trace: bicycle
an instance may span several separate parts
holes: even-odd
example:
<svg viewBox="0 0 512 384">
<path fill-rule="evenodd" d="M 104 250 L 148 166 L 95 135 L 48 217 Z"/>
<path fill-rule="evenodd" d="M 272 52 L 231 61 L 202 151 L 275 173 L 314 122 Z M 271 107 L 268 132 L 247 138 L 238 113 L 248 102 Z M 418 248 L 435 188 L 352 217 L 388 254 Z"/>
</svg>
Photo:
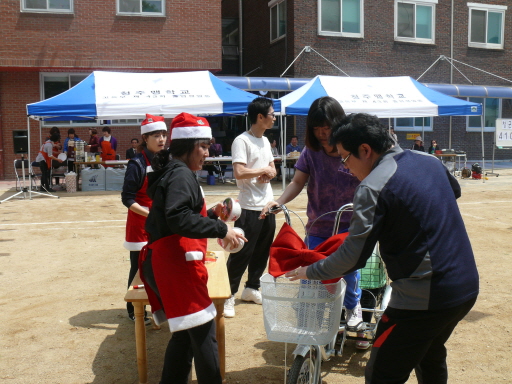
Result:
<svg viewBox="0 0 512 384">
<path fill-rule="evenodd" d="M 368 319 L 353 327 L 348 327 L 342 313 L 345 285 L 342 279 L 337 284 L 323 284 L 319 281 L 307 280 L 292 282 L 285 278 L 274 278 L 268 274 L 261 277 L 264 321 L 268 340 L 298 344 L 293 352 L 294 360 L 285 379 L 285 384 L 318 384 L 320 380 L 322 362 L 327 361 L 333 356 L 342 355 L 346 340 L 367 341 L 371 347 L 375 339 L 376 330 L 389 301 L 391 288 L 377 245 L 374 252 L 361 272 L 361 287 L 363 292 L 361 303 L 364 316 Z M 333 231 L 333 236 L 338 232 L 340 217 L 345 212 L 352 211 L 354 205 L 346 204 L 337 211 Z M 291 225 L 288 209 L 284 205 L 279 207 L 285 215 L 287 223 Z M 350 335 L 356 332 L 356 336 Z"/>
</svg>

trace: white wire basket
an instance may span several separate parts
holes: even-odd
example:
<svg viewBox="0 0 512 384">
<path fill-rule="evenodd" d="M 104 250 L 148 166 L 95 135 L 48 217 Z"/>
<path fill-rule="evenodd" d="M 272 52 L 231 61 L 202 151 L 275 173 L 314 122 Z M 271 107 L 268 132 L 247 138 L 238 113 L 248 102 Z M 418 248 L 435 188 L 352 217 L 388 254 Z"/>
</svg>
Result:
<svg viewBox="0 0 512 384">
<path fill-rule="evenodd" d="M 265 274 L 260 278 L 265 329 L 269 340 L 279 342 L 314 345 L 321 345 L 329 343 L 333 338 L 339 329 L 343 301 L 347 283 L 342 279 L 334 284 L 324 284 L 320 281 L 312 280 L 301 280 L 291 281 L 286 278 L 274 278 L 269 274 Z"/>
</svg>

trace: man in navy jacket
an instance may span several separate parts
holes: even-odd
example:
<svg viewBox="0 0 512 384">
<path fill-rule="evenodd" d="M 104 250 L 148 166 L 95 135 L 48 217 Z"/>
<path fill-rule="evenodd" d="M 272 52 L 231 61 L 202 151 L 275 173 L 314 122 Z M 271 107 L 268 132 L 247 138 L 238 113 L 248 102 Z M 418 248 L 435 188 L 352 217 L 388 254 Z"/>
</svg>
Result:
<svg viewBox="0 0 512 384">
<path fill-rule="evenodd" d="M 389 304 L 378 327 L 376 337 L 366 371 L 366 383 L 405 383 L 414 368 L 420 383 L 447 383 L 446 343 L 457 323 L 473 308 L 479 289 L 479 278 L 471 245 L 456 200 L 462 194 L 459 184 L 436 157 L 428 154 L 402 149 L 394 144 L 386 129 L 374 115 L 352 113 L 333 127 L 332 142 L 336 145 L 344 166 L 361 181 L 354 195 L 354 211 L 349 230 L 349 235 L 342 246 L 327 258 L 307 267 L 301 267 L 286 274 L 294 279 L 303 278 L 325 280 L 341 276 L 364 266 L 377 241 L 391 281 L 392 292 Z"/>
</svg>

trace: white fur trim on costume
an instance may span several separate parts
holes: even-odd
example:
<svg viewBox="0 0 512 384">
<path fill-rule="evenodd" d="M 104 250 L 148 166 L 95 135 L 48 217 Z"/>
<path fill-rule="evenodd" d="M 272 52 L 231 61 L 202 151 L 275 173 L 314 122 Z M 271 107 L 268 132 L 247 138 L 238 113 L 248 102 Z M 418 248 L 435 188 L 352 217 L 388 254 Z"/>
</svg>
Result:
<svg viewBox="0 0 512 384">
<path fill-rule="evenodd" d="M 166 315 L 163 309 L 161 309 L 157 311 L 152 313 L 153 319 L 156 325 L 159 325 L 167 321 Z"/>
<path fill-rule="evenodd" d="M 208 307 L 202 310 L 195 313 L 175 318 L 168 319 L 168 321 L 171 332 L 175 332 L 188 329 L 204 324 L 213 319 L 214 319 L 217 313 L 215 307 L 212 302 Z"/>
<path fill-rule="evenodd" d="M 130 251 L 139 251 L 148 243 L 146 242 L 129 242 L 125 241 L 123 245 L 125 249 L 126 249 Z"/>
<path fill-rule="evenodd" d="M 191 261 L 202 260 L 203 258 L 203 253 L 199 251 L 192 251 L 190 252 L 186 252 L 185 255 L 187 261 Z"/>
<path fill-rule="evenodd" d="M 172 129 L 171 134 L 171 140 L 180 139 L 186 139 L 191 138 L 202 139 L 200 138 L 208 139 L 212 139 L 212 132 L 211 127 L 207 126 L 190 126 L 188 127 L 176 127 Z"/>
<path fill-rule="evenodd" d="M 155 122 L 146 124 L 141 126 L 141 134 L 149 133 L 150 132 L 163 130 L 167 131 L 167 127 L 164 121 L 157 121 Z"/>
</svg>

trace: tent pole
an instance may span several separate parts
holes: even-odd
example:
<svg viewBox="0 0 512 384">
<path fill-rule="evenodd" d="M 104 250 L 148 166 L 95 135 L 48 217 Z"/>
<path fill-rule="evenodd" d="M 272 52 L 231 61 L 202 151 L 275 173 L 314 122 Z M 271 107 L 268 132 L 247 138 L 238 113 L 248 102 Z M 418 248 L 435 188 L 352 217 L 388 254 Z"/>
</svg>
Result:
<svg viewBox="0 0 512 384">
<path fill-rule="evenodd" d="M 482 163 L 484 176 L 485 176 L 485 161 L 484 142 L 484 116 L 483 114 L 484 110 L 482 105 L 481 125 L 481 132 L 482 150 Z M 486 177 L 482 177 L 483 182 L 485 183 L 485 178 Z"/>
<path fill-rule="evenodd" d="M 284 122 L 284 136 L 281 143 L 282 144 L 281 165 L 282 188 L 283 192 L 284 191 L 286 186 L 286 178 L 287 174 L 286 173 L 287 169 L 285 168 L 286 166 L 286 148 L 285 144 L 287 127 L 287 120 L 285 117 Z"/>
<path fill-rule="evenodd" d="M 452 143 L 452 116 L 450 116 L 449 119 L 449 137 L 448 148 L 452 148 L 451 141 Z"/>
<path fill-rule="evenodd" d="M 425 140 L 425 136 L 424 132 L 425 122 L 425 117 L 422 117 L 422 138 L 424 143 L 424 147 L 426 143 Z"/>
<path fill-rule="evenodd" d="M 28 181 L 29 189 L 29 200 L 33 199 L 32 198 L 32 186 L 31 173 L 33 172 L 30 172 L 31 166 L 31 160 L 30 141 L 30 119 L 27 115 L 27 137 L 28 141 L 27 150 L 28 163 L 29 167 L 29 183 Z"/>
</svg>

